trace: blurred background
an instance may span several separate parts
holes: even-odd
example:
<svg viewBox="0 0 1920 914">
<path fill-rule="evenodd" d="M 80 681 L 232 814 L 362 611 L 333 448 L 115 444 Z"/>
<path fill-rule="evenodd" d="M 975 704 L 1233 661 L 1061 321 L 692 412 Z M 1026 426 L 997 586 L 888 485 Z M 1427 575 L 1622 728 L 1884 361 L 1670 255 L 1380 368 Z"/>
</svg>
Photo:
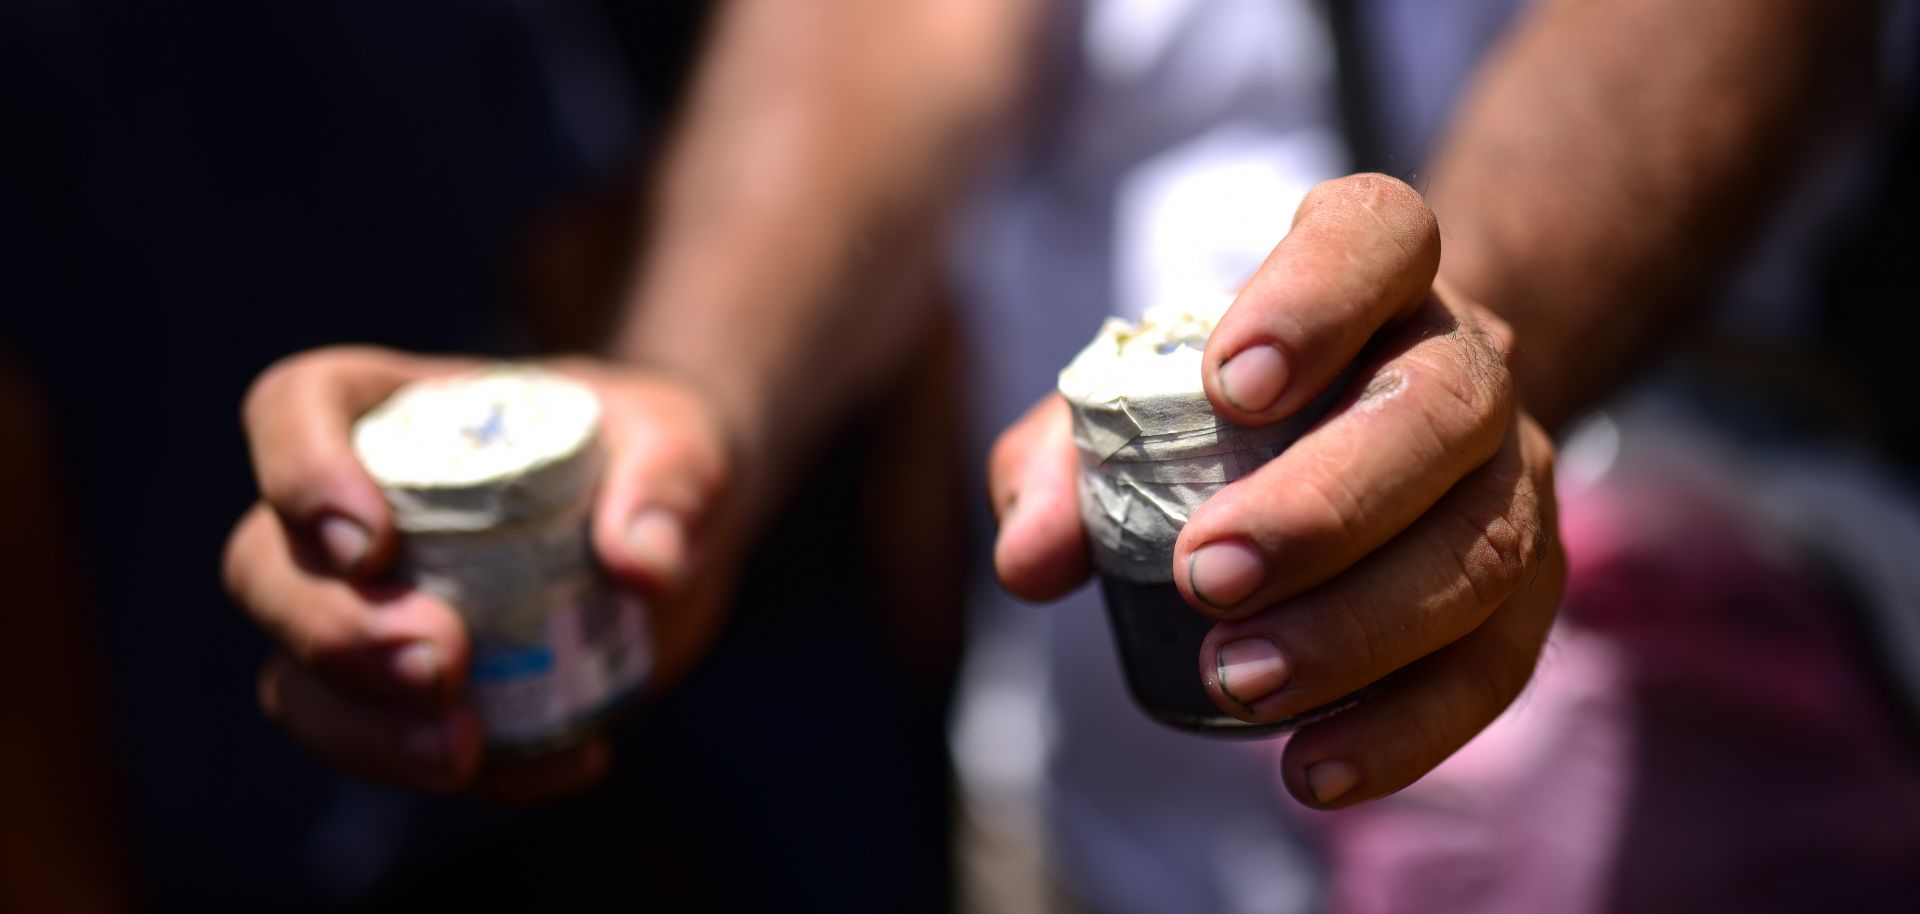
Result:
<svg viewBox="0 0 1920 914">
<path fill-rule="evenodd" d="M 415 795 L 330 773 L 261 719 L 252 684 L 268 643 L 228 603 L 217 574 L 224 537 L 256 495 L 236 414 L 249 381 L 277 358 L 332 342 L 508 356 L 601 348 L 639 244 L 648 178 L 721 4 L 508 0 L 260 4 L 226 0 L 0 0 L 0 734 L 0 907 L 9 910 L 315 911 L 599 905 L 727 911 L 1402 911 L 1424 889 L 1474 910 L 1659 910 L 1681 883 L 1765 894 L 1783 873 L 1814 886 L 1779 909 L 1885 909 L 1920 873 L 1920 601 L 1915 378 L 1900 317 L 1916 302 L 1915 7 L 1875 3 L 1869 87 L 1827 113 L 1727 257 L 1701 263 L 1704 305 L 1681 346 L 1649 355 L 1618 396 L 1563 435 L 1562 495 L 1575 581 L 1527 720 L 1502 724 L 1418 789 L 1345 818 L 1302 813 L 1277 786 L 1272 745 L 1209 743 L 1148 724 L 1126 699 L 1097 601 L 1086 592 L 1045 611 L 1018 603 L 991 582 L 980 473 L 991 437 L 1039 396 L 1104 315 L 1233 287 L 1261 261 L 1314 181 L 1369 168 L 1424 186 L 1426 163 L 1476 68 L 1529 6 L 1520 0 L 1088 0 L 1047 5 L 1018 124 L 946 221 L 942 262 L 924 286 L 943 314 L 897 382 L 863 400 L 757 547 L 719 646 L 691 680 L 619 725 L 616 776 L 588 797 L 534 810 Z M 1485 888 L 1542 843 L 1567 845 L 1539 873 L 1583 872 L 1582 907 L 1562 906 L 1548 887 Z"/>
<path fill-rule="evenodd" d="M 524 907 L 628 897 L 661 908 L 931 910 L 946 898 L 945 684 L 957 638 L 939 635 L 927 667 L 890 672 L 872 595 L 816 579 L 826 545 L 860 540 L 840 505 L 858 504 L 856 456 L 835 457 L 802 499 L 819 503 L 805 528 L 774 531 L 741 592 L 733 633 L 695 684 L 622 727 L 623 775 L 589 800 L 537 811 L 409 795 L 332 774 L 262 720 L 251 683 L 268 646 L 221 591 L 218 556 L 235 519 L 256 496 L 237 417 L 249 381 L 275 359 L 321 344 L 356 341 L 414 350 L 515 355 L 598 347 L 626 271 L 640 180 L 701 44 L 704 4 L 487 3 L 9 3 L 0 8 L 6 131 L 4 214 L 5 537 L 6 803 L 5 909 L 229 911 Z M 857 685 L 890 674 L 902 687 L 876 696 Z M 784 684 L 778 706 L 764 703 L 759 674 Z M 885 875 L 848 882 L 856 861 Z"/>
</svg>

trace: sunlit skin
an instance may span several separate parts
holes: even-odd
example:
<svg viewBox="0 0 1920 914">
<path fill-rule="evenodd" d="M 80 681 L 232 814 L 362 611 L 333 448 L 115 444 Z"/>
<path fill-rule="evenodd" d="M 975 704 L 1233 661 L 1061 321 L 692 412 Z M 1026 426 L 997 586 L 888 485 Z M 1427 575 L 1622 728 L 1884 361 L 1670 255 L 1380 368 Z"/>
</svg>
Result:
<svg viewBox="0 0 1920 914">
<path fill-rule="evenodd" d="M 1358 709 L 1304 730 L 1286 749 L 1282 776 L 1295 797 L 1320 807 L 1357 803 L 1406 786 L 1483 728 L 1526 683 L 1552 614 L 1564 562 L 1555 542 L 1549 429 L 1597 396 L 1669 334 L 1719 253 L 1733 249 L 1819 100 L 1828 60 L 1862 58 L 1864 4 L 1553 0 L 1538 5 L 1488 63 L 1438 157 L 1428 200 L 1392 178 L 1359 175 L 1320 188 L 1209 343 L 1202 382 L 1217 408 L 1238 422 L 1264 422 L 1305 404 L 1371 340 L 1356 396 L 1278 462 L 1222 491 L 1183 532 L 1172 570 L 1183 597 L 1222 621 L 1194 666 L 1226 710 L 1254 718 L 1277 715 L 1397 670 L 1394 687 Z M 616 509 L 595 542 L 612 564 L 652 551 L 686 562 L 685 631 L 711 633 L 731 564 L 786 484 L 767 452 L 804 453 L 829 437 L 851 403 L 892 374 L 927 324 L 928 302 L 896 294 L 913 267 L 929 264 L 941 211 L 959 190 L 970 159 L 1023 98 L 1024 61 L 1044 17 L 1028 2 L 851 0 L 797 11 L 778 0 L 740 0 L 725 7 L 665 156 L 625 320 L 602 369 L 634 391 L 634 453 L 722 452 L 726 467 L 659 469 L 659 480 L 722 478 L 687 521 L 636 531 Z M 447 717 L 450 756 L 425 779 L 400 754 L 425 702 L 456 700 L 461 654 L 443 606 L 384 615 L 446 645 L 444 679 L 405 695 L 363 688 L 393 644 L 376 638 L 359 661 L 303 650 L 328 598 L 367 612 L 378 595 L 352 583 L 391 554 L 374 492 L 354 480 L 343 429 L 414 357 L 386 353 L 349 371 L 315 372 L 249 421 L 266 500 L 238 530 L 227 563 L 242 605 L 284 648 L 264 678 L 263 704 L 298 739 L 339 766 L 406 784 L 536 799 L 580 789 L 606 770 L 597 746 L 511 785 L 483 776 L 465 725 Z M 1004 522 L 994 553 L 1003 582 L 1023 596 L 1056 596 L 1086 576 L 1060 404 L 1047 400 L 1008 433 L 992 457 L 993 501 Z M 363 568 L 315 565 L 310 557 L 354 537 L 324 532 L 317 505 L 367 521 Z M 695 663 L 705 634 L 692 634 L 673 669 Z"/>
<path fill-rule="evenodd" d="M 1398 789 L 1432 768 L 1497 716 L 1528 679 L 1564 582 L 1565 561 L 1552 534 L 1551 442 L 1517 405 L 1504 357 L 1512 338 L 1504 322 L 1434 279 L 1442 251 L 1436 221 L 1417 192 L 1390 177 L 1362 175 L 1321 184 L 1303 201 L 1291 231 L 1243 290 L 1209 339 L 1202 370 L 1215 411 L 1242 425 L 1272 421 L 1306 405 L 1351 363 L 1360 362 L 1356 389 L 1301 439 L 1253 474 L 1227 485 L 1196 510 L 1181 533 L 1173 557 L 1174 584 L 1194 608 L 1223 621 L 1206 637 L 1195 669 L 1223 711 L 1255 724 L 1303 714 L 1395 673 L 1394 683 L 1343 713 L 1309 725 L 1287 745 L 1285 764 L 1290 790 L 1314 805 L 1337 806 Z M 1072 442 L 1063 403 L 1051 397 L 1004 437 L 994 459 L 995 503 L 1001 506 L 1000 575 L 1011 591 L 1036 600 L 1056 598 L 1087 574 L 1083 540 L 1072 505 Z M 1249 351 L 1266 377 L 1232 376 L 1232 366 Z M 1043 570 L 1020 561 L 1035 554 L 1054 556 Z"/>
<path fill-rule="evenodd" d="M 1396 180 L 1368 175 L 1323 184 L 1302 206 L 1293 230 L 1250 281 L 1210 342 L 1203 382 L 1216 410 L 1240 423 L 1269 421 L 1307 404 L 1372 338 L 1355 396 L 1292 449 L 1202 506 L 1182 533 L 1171 573 L 1194 610 L 1221 619 L 1196 662 L 1222 710 L 1253 722 L 1294 714 L 1393 673 L 1392 685 L 1349 712 L 1305 728 L 1285 749 L 1281 775 L 1296 799 L 1322 808 L 1349 805 L 1401 789 L 1450 755 L 1506 708 L 1530 677 L 1565 576 L 1555 528 L 1548 428 L 1560 424 L 1672 338 L 1803 143 L 1826 100 L 1861 91 L 1859 61 L 1871 59 L 1871 4 L 1551 0 L 1535 7 L 1487 62 L 1436 160 L 1429 204 Z M 1029 599 L 1053 599 L 1080 583 L 1089 569 L 1072 502 L 1072 458 L 1063 403 L 1049 397 L 1001 438 L 988 469 L 1001 528 L 994 558 L 1003 584 Z"/>
</svg>

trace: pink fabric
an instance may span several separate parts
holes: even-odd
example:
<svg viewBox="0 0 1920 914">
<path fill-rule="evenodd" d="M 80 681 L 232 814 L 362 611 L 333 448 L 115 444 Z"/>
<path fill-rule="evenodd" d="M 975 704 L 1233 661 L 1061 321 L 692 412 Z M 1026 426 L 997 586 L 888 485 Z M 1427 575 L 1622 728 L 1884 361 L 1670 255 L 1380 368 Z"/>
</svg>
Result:
<svg viewBox="0 0 1920 914">
<path fill-rule="evenodd" d="M 1674 478 L 1562 493 L 1562 529 L 1571 562 L 1568 594 L 1533 686 L 1494 726 L 1424 780 L 1394 797 L 1347 811 L 1312 816 L 1326 838 L 1330 868 L 1329 910 L 1346 914 L 1393 912 L 1623 912 L 1920 911 L 1920 759 L 1907 726 L 1874 685 L 1865 651 L 1843 605 L 1795 567 L 1793 556 L 1742 515 L 1736 491 Z"/>
</svg>

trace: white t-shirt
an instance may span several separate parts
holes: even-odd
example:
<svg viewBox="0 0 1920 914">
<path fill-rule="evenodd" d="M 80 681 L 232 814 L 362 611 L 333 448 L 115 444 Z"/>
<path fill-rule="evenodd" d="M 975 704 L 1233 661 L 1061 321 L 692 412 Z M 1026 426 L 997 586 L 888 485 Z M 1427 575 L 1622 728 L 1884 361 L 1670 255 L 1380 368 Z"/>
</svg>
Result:
<svg viewBox="0 0 1920 914">
<path fill-rule="evenodd" d="M 1308 0 L 1085 0 L 1062 40 L 1057 72 L 1069 74 L 1029 148 L 977 198 L 952 260 L 970 341 L 971 445 L 979 467 L 994 436 L 1054 386 L 1054 377 L 1109 313 L 1135 316 L 1148 305 L 1236 289 L 1284 234 L 1298 200 L 1314 182 L 1349 171 L 1338 119 L 1333 41 L 1319 3 Z M 957 767 L 972 816 L 1043 836 L 1050 870 L 1072 897 L 1096 910 L 1118 912 L 1285 912 L 1317 909 L 1317 860 L 1277 782 L 1272 744 L 1221 742 L 1171 731 L 1149 721 L 1127 697 L 1098 595 L 1086 589 L 1057 605 L 1033 608 L 1007 597 L 983 568 L 969 592 L 974 634 L 953 729 Z M 1417 168 L 1472 67 L 1525 0 L 1355 0 L 1384 146 L 1418 185 Z M 1729 332 L 1789 337 L 1806 332 L 1812 304 L 1806 243 L 1845 208 L 1847 175 L 1858 172 L 1859 137 L 1841 135 L 1815 159 L 1728 290 L 1717 323 Z"/>
<path fill-rule="evenodd" d="M 996 433 L 1054 386 L 1055 375 L 1110 313 L 1134 316 L 1157 302 L 1212 298 L 1238 287 L 1285 232 L 1300 198 L 1314 182 L 1345 172 L 1346 151 L 1337 131 L 1332 42 L 1316 5 L 1308 0 L 1100 0 L 1086 4 L 1062 50 L 1071 79 L 1028 154 L 979 197 L 954 264 L 974 353 L 968 387 L 975 397 L 970 438 L 980 455 Z M 1089 589 L 1048 608 L 1020 605 L 983 573 L 972 588 L 973 637 L 954 728 L 957 767 L 972 815 L 1006 822 L 1036 809 L 1041 819 L 1006 826 L 1042 833 L 1052 873 L 1078 902 L 1100 911 L 1309 912 L 1317 899 L 1316 862 L 1276 791 L 1268 747 L 1180 734 L 1148 720 L 1127 697 L 1099 598 Z"/>
</svg>

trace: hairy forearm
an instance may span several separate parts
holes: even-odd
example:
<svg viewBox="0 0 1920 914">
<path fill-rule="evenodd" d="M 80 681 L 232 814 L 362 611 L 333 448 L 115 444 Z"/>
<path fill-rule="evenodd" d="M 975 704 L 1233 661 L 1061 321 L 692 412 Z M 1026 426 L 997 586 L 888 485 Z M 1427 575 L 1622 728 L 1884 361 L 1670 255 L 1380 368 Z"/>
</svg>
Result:
<svg viewBox="0 0 1920 914">
<path fill-rule="evenodd" d="M 799 4 L 781 0 L 738 0 L 723 10 L 660 172 L 646 226 L 647 244 L 617 346 L 619 354 L 684 375 L 712 395 L 752 457 L 774 445 L 786 453 L 815 439 L 862 389 L 901 359 L 932 313 L 930 300 L 900 291 L 915 270 L 928 268 L 939 217 L 987 140 L 1018 98 L 1038 14 L 1031 0 L 860 0 Z"/>
<path fill-rule="evenodd" d="M 1520 334 L 1513 368 L 1527 405 L 1551 427 L 1605 392 L 1623 371 L 1694 314 L 1688 309 L 1739 244 L 1812 131 L 1823 102 L 1863 75 L 1871 50 L 1871 4 L 1849 0 L 1543 0 L 1483 68 L 1436 162 L 1431 197 L 1443 228 L 1445 277 L 1510 319 Z"/>
</svg>

